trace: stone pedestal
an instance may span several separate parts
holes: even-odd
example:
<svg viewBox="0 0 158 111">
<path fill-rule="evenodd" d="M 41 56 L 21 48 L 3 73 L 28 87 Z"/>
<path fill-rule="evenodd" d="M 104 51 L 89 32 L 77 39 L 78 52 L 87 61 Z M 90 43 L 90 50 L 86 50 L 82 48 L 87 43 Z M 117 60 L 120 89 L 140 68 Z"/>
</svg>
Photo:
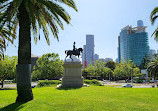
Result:
<svg viewBox="0 0 158 111">
<path fill-rule="evenodd" d="M 64 75 L 62 79 L 62 84 L 58 87 L 82 87 L 84 83 L 84 80 L 82 76 L 82 72 L 81 70 L 82 66 L 81 62 L 65 62 L 63 66 L 64 68 Z"/>
</svg>

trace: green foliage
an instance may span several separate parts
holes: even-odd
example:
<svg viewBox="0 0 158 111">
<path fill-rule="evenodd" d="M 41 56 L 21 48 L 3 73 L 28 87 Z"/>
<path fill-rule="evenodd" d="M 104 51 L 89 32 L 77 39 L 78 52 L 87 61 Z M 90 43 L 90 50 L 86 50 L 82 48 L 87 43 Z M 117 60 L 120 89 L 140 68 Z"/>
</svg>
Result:
<svg viewBox="0 0 158 111">
<path fill-rule="evenodd" d="M 37 87 L 41 87 L 48 86 L 61 84 L 61 81 L 57 80 L 40 80 L 37 85 Z"/>
<path fill-rule="evenodd" d="M 132 71 L 132 75 L 135 77 L 139 77 L 145 75 L 142 73 L 140 73 L 140 69 L 137 67 L 135 68 L 133 68 Z"/>
<path fill-rule="evenodd" d="M 92 80 L 84 80 L 84 83 L 89 85 L 102 86 L 103 86 L 98 80 L 94 79 Z"/>
<path fill-rule="evenodd" d="M 137 79 L 136 82 L 137 83 L 142 83 L 144 81 L 142 80 Z"/>
<path fill-rule="evenodd" d="M 153 61 L 149 62 L 147 66 L 147 70 L 150 76 L 151 74 L 152 78 L 153 76 L 155 80 L 156 79 L 158 78 L 158 57 L 155 57 L 155 59 Z"/>
<path fill-rule="evenodd" d="M 7 28 L 3 28 L 1 29 L 0 27 L 0 61 L 3 57 L 4 60 L 4 52 L 6 49 L 7 44 L 8 45 L 6 41 L 8 41 L 13 44 L 13 40 L 16 39 L 15 33 L 13 33 L 9 30 Z M 12 38 L 11 39 L 11 37 L 12 37 Z"/>
<path fill-rule="evenodd" d="M 114 71 L 115 67 L 116 67 L 116 63 L 113 61 L 109 61 L 104 65 Z"/>
<path fill-rule="evenodd" d="M 46 54 L 45 54 L 40 58 L 36 61 L 37 65 L 38 66 L 34 66 L 33 70 L 34 70 L 32 73 L 32 78 L 37 80 L 40 79 L 56 79 L 62 76 L 63 74 L 63 61 L 61 60 L 60 59 L 58 54 L 50 53 Z"/>
<path fill-rule="evenodd" d="M 116 77 L 127 78 L 125 79 L 129 78 L 128 79 L 131 77 L 131 73 L 133 77 L 137 76 L 136 77 L 140 74 L 140 69 L 137 67 L 136 66 L 130 59 L 130 61 L 129 60 L 127 64 L 127 62 L 120 63 L 116 65 L 114 72 L 114 76 Z"/>
<path fill-rule="evenodd" d="M 150 58 L 147 56 L 145 56 L 142 61 L 142 62 L 139 67 L 141 69 L 146 69 L 147 68 L 147 64 L 150 62 Z"/>
<path fill-rule="evenodd" d="M 40 80 L 37 85 L 37 87 L 40 87 L 49 86 L 61 84 L 61 81 L 57 80 Z M 98 80 L 94 79 L 92 80 L 84 80 L 85 85 L 86 84 L 98 86 L 103 86 Z"/>
<path fill-rule="evenodd" d="M 95 70 L 95 66 L 94 68 L 93 64 L 89 64 L 89 67 L 87 67 L 83 70 L 86 72 L 88 72 L 88 74 L 90 74 L 92 76 L 96 75 Z"/>
<path fill-rule="evenodd" d="M 18 25 L 20 22 L 18 21 L 22 20 L 18 18 L 21 17 L 18 15 L 23 15 L 26 9 L 27 11 L 26 19 L 27 18 L 29 18 L 30 23 L 28 25 L 30 24 L 30 30 L 31 30 L 34 37 L 34 40 L 36 44 L 38 39 L 40 40 L 39 34 L 40 28 L 42 32 L 43 31 L 45 37 L 48 44 L 50 44 L 49 37 L 48 38 L 49 34 L 48 27 L 49 27 L 54 37 L 58 39 L 59 27 L 63 30 L 63 28 L 64 30 L 63 21 L 67 23 L 67 24 L 71 24 L 70 23 L 71 18 L 67 11 L 63 8 L 63 4 L 72 8 L 76 11 L 77 11 L 77 8 L 75 2 L 72 0 L 57 0 L 53 1 L 41 0 L 15 0 L 11 1 L 5 0 L 0 0 L 0 12 L 2 12 L 0 15 L 0 29 L 5 26 L 6 27 L 11 31 L 14 33 L 18 30 L 15 29 L 19 28 Z M 25 21 L 20 21 L 23 22 L 27 22 Z M 22 6 L 22 10 L 21 8 Z"/>
<path fill-rule="evenodd" d="M 111 75 L 113 72 L 110 68 L 106 68 L 105 66 L 105 62 L 97 61 L 93 62 L 95 63 L 88 65 L 90 66 L 86 68 L 83 70 L 87 72 L 92 76 L 100 76 L 104 78 L 108 77 L 110 72 Z"/>
<path fill-rule="evenodd" d="M 156 7 L 151 13 L 150 18 L 152 26 L 155 22 L 158 16 L 157 14 L 158 12 L 158 7 Z M 154 34 L 155 38 L 154 38 L 157 42 L 158 40 L 158 26 L 154 32 L 153 31 L 152 37 Z"/>
<path fill-rule="evenodd" d="M 70 24 L 71 17 L 70 16 L 66 10 L 64 9 L 62 4 L 64 4 L 69 7 L 73 8 L 76 12 L 77 10 L 74 0 L 0 0 L 0 30 L 5 27 L 11 32 L 17 33 L 16 32 L 18 27 L 19 29 L 19 35 L 18 64 L 30 64 L 31 62 L 31 34 L 32 36 L 33 34 L 35 43 L 39 40 L 40 40 L 40 31 L 42 31 L 46 40 L 47 44 L 50 45 L 50 41 L 49 36 L 53 34 L 54 38 L 58 38 L 56 39 L 59 40 L 58 36 L 59 32 L 59 26 L 62 30 L 64 29 L 63 25 L 63 21 L 64 21 L 68 24 Z M 30 77 L 30 72 L 28 69 L 26 76 Z M 28 78 L 25 82 L 29 84 L 30 84 L 29 80 Z M 18 92 L 19 96 L 24 96 L 22 93 Z M 49 34 L 50 29 L 52 34 Z M 40 71 L 36 74 L 41 74 Z M 19 89 L 18 91 L 23 91 Z M 21 102 L 21 100 L 18 101 Z M 32 35 L 31 33 L 32 30 Z M 29 98 L 28 101 L 30 100 Z"/>
<path fill-rule="evenodd" d="M 7 56 L 5 56 L 5 59 L 0 61 L 0 81 L 3 83 L 5 79 L 9 79 L 7 78 L 11 79 L 15 78 L 16 70 L 17 61 L 17 57 L 15 56 L 11 57 Z"/>
</svg>

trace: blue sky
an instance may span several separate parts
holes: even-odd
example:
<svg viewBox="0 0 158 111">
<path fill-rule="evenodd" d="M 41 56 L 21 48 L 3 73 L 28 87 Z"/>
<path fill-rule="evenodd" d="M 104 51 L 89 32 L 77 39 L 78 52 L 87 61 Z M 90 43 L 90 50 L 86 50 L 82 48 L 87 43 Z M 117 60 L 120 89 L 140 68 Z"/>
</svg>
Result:
<svg viewBox="0 0 158 111">
<path fill-rule="evenodd" d="M 138 26 L 137 25 L 137 20 L 143 20 L 145 26 L 147 26 L 146 32 L 147 31 L 148 32 L 149 40 L 149 45 L 151 49 L 153 49 L 157 50 L 158 48 L 158 43 L 155 42 L 154 37 L 151 37 L 151 35 L 158 25 L 158 20 L 156 21 L 154 26 L 151 25 L 149 17 L 151 12 L 154 8 L 158 6 L 158 1 L 156 0 L 74 0 L 76 3 L 78 10 L 78 12 L 76 12 L 72 9 L 64 6 L 71 16 L 71 25 L 68 25 L 64 23 L 64 30 L 60 30 L 59 37 L 59 42 L 55 39 L 54 38 L 52 34 L 50 32 L 50 38 L 51 44 L 49 47 L 47 44 L 43 34 L 41 32 L 41 39 L 36 45 L 34 42 L 32 36 L 32 54 L 39 56 L 43 55 L 44 54 L 53 52 L 59 54 L 61 59 L 65 59 L 65 50 L 68 50 L 73 48 L 73 44 L 74 40 L 76 43 L 76 47 L 83 47 L 83 46 L 86 42 L 86 34 L 94 34 L 95 46 L 95 53 L 97 53 L 98 54 L 100 58 L 105 58 L 109 57 L 114 59 L 114 61 L 117 57 L 118 37 L 121 30 L 123 28 L 128 25 L 132 25 L 134 27 Z M 18 38 L 14 43 L 16 46 L 9 44 L 7 48 L 6 55 L 13 56 L 13 55 L 17 56 L 18 52 Z"/>
</svg>

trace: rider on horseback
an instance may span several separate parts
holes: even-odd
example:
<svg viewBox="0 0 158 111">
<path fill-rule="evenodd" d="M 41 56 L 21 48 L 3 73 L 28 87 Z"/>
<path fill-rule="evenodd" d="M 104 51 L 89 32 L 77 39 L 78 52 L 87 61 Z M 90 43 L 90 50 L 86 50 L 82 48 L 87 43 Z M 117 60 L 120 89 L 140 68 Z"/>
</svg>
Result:
<svg viewBox="0 0 158 111">
<path fill-rule="evenodd" d="M 73 59 L 71 57 L 73 55 L 78 56 L 78 59 L 80 55 L 80 51 L 82 54 L 83 50 L 82 48 L 78 48 L 78 50 L 75 46 L 75 42 L 74 41 L 73 50 L 65 50 L 65 54 L 67 54 L 66 58 L 65 56 L 65 61 L 66 59 L 69 55 L 72 60 L 73 62 Z"/>
<path fill-rule="evenodd" d="M 75 46 L 75 42 L 74 41 L 73 50 L 74 52 L 76 50 Z"/>
</svg>

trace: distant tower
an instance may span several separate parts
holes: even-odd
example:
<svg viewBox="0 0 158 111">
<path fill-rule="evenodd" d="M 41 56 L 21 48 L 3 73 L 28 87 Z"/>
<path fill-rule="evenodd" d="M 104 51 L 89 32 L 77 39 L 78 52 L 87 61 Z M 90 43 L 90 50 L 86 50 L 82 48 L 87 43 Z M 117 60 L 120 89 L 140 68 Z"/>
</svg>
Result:
<svg viewBox="0 0 158 111">
<path fill-rule="evenodd" d="M 142 20 L 138 20 L 137 23 L 138 28 L 139 27 L 144 26 L 143 23 L 143 21 Z"/>
<path fill-rule="evenodd" d="M 99 55 L 97 54 L 94 55 L 94 60 L 99 60 Z"/>
<path fill-rule="evenodd" d="M 94 61 L 94 35 L 86 35 L 86 55 L 87 65 L 88 65 Z"/>
<path fill-rule="evenodd" d="M 142 27 L 145 25 L 143 25 L 143 21 L 142 20 L 138 20 L 137 22 L 137 26 L 140 31 L 138 32 L 140 33 L 145 32 L 145 28 L 143 31 Z"/>
<path fill-rule="evenodd" d="M 121 60 L 120 55 L 120 36 L 118 36 L 118 62 L 119 64 Z"/>
</svg>

